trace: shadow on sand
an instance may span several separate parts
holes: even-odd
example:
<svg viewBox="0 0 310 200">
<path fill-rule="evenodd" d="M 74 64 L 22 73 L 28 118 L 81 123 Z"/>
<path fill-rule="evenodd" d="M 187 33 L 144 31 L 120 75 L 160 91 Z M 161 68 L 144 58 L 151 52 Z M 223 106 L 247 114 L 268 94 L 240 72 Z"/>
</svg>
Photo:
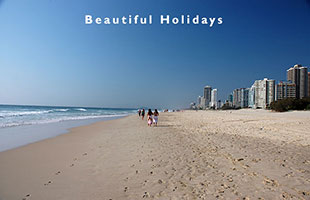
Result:
<svg viewBox="0 0 310 200">
<path fill-rule="evenodd" d="M 172 125 L 162 124 L 158 124 L 157 127 L 162 127 L 160 128 L 169 127 L 175 127 Z M 155 127 L 156 127 L 156 126 L 155 125 Z"/>
</svg>

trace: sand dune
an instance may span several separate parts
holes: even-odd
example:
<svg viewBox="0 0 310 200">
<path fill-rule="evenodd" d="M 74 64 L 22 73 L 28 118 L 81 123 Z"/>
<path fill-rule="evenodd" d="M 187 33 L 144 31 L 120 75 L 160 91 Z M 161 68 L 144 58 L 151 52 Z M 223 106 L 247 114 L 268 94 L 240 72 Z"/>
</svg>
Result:
<svg viewBox="0 0 310 200">
<path fill-rule="evenodd" d="M 96 123 L 91 125 L 72 129 L 70 133 L 15 149 L 0 153 L 0 199 L 6 200 L 15 199 L 95 199 L 248 199 L 310 199 L 310 112 L 273 113 L 262 110 L 241 110 L 237 111 L 190 111 L 175 113 L 161 113 L 159 127 L 147 127 L 146 121 L 142 121 L 136 115 L 116 120 Z"/>
</svg>

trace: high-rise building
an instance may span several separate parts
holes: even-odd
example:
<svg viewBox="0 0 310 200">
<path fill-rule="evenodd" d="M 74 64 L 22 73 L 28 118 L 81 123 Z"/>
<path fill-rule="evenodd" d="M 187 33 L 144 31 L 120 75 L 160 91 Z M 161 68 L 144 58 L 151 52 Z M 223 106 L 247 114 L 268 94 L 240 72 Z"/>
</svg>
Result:
<svg viewBox="0 0 310 200">
<path fill-rule="evenodd" d="M 296 98 L 296 84 L 289 82 L 281 82 L 277 84 L 276 89 L 276 100 L 279 100 L 287 98 Z"/>
<path fill-rule="evenodd" d="M 233 94 L 231 94 L 233 93 L 229 94 L 226 101 L 224 102 L 222 102 L 222 107 L 223 105 L 232 107 L 233 105 Z"/>
<path fill-rule="evenodd" d="M 200 106 L 201 104 L 201 96 L 198 96 L 197 101 L 197 106 Z"/>
<path fill-rule="evenodd" d="M 233 92 L 233 106 L 236 108 L 240 108 L 241 106 L 241 91 L 239 87 L 237 90 L 236 88 Z"/>
<path fill-rule="evenodd" d="M 248 106 L 252 108 L 256 107 L 255 106 L 255 85 L 254 83 L 250 89 L 249 88 L 248 102 Z"/>
<path fill-rule="evenodd" d="M 266 78 L 262 80 L 256 80 L 252 86 L 251 89 L 254 89 L 254 106 L 251 107 L 256 108 L 263 108 L 265 109 L 271 102 L 275 101 L 275 81 Z"/>
<path fill-rule="evenodd" d="M 223 106 L 223 102 L 220 100 L 218 100 L 217 104 L 217 108 L 221 108 Z"/>
<path fill-rule="evenodd" d="M 249 89 L 247 88 L 238 88 L 233 91 L 233 106 L 237 108 L 244 108 L 248 107 L 248 103 Z"/>
<path fill-rule="evenodd" d="M 218 108 L 217 97 L 217 89 L 213 89 L 211 92 L 211 98 L 210 107 L 213 108 L 217 109 Z"/>
<path fill-rule="evenodd" d="M 296 85 L 296 98 L 300 99 L 308 96 L 308 71 L 307 67 L 303 67 L 302 65 L 293 65 L 295 66 L 287 70 L 287 81 L 290 81 Z"/>
<path fill-rule="evenodd" d="M 197 108 L 201 109 L 205 109 L 205 102 L 204 97 L 198 96 L 197 101 L 197 105 L 196 103 Z"/>
<path fill-rule="evenodd" d="M 201 97 L 201 103 L 199 107 L 202 109 L 205 109 L 206 107 L 206 101 L 204 97 Z"/>
<path fill-rule="evenodd" d="M 241 88 L 241 99 L 240 97 L 241 103 L 240 101 L 241 108 L 247 108 L 248 106 L 248 100 L 249 92 L 249 88 Z"/>
<path fill-rule="evenodd" d="M 204 89 L 204 94 L 203 96 L 205 100 L 205 105 L 204 103 L 205 107 L 209 107 L 211 100 L 211 90 L 212 90 L 211 86 L 205 86 Z"/>
<path fill-rule="evenodd" d="M 228 102 L 230 102 L 232 103 L 233 101 L 233 94 L 229 94 L 228 96 L 228 100 L 227 98 Z"/>
</svg>

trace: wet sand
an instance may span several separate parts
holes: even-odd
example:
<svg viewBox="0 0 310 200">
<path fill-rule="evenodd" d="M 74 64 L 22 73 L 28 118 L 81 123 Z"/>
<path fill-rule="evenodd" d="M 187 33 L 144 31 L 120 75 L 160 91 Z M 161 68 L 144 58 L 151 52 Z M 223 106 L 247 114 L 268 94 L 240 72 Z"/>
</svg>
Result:
<svg viewBox="0 0 310 200">
<path fill-rule="evenodd" d="M 90 125 L 72 129 L 69 133 L 22 147 L 0 153 L 0 200 L 21 199 L 82 199 L 205 199 L 310 199 L 310 112 L 273 113 L 265 110 L 240 110 L 238 111 L 190 111 L 175 113 L 161 113 L 158 127 L 147 127 L 147 123 L 135 116 L 109 121 L 100 122 Z"/>
</svg>

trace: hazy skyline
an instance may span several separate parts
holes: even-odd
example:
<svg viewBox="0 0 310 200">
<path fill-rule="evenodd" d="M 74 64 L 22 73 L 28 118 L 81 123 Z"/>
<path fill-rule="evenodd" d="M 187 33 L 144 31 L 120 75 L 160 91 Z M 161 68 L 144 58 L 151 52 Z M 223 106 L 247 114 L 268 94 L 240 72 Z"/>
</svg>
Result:
<svg viewBox="0 0 310 200">
<path fill-rule="evenodd" d="M 309 1 L 303 0 L 248 1 L 244 0 L 233 1 L 223 0 L 186 2 L 172 1 L 106 1 L 62 1 L 58 0 L 28 1 L 0 0 L 0 104 L 62 105 L 68 106 L 117 107 L 134 107 L 145 106 L 165 108 L 169 107 L 178 108 L 188 106 L 190 102 L 195 101 L 198 95 L 202 95 L 204 86 L 208 85 L 218 89 L 219 99 L 226 100 L 228 94 L 236 88 L 250 87 L 256 79 L 270 78 L 277 81 L 286 79 L 286 70 L 297 63 L 310 67 L 310 10 Z M 149 25 L 84 25 L 84 16 L 87 14 L 100 17 L 115 17 L 133 15 L 153 15 L 156 19 L 161 14 L 173 16 L 188 15 L 199 15 L 209 17 L 223 17 L 223 24 L 210 27 L 202 25 L 160 25 L 156 23 Z"/>
</svg>

